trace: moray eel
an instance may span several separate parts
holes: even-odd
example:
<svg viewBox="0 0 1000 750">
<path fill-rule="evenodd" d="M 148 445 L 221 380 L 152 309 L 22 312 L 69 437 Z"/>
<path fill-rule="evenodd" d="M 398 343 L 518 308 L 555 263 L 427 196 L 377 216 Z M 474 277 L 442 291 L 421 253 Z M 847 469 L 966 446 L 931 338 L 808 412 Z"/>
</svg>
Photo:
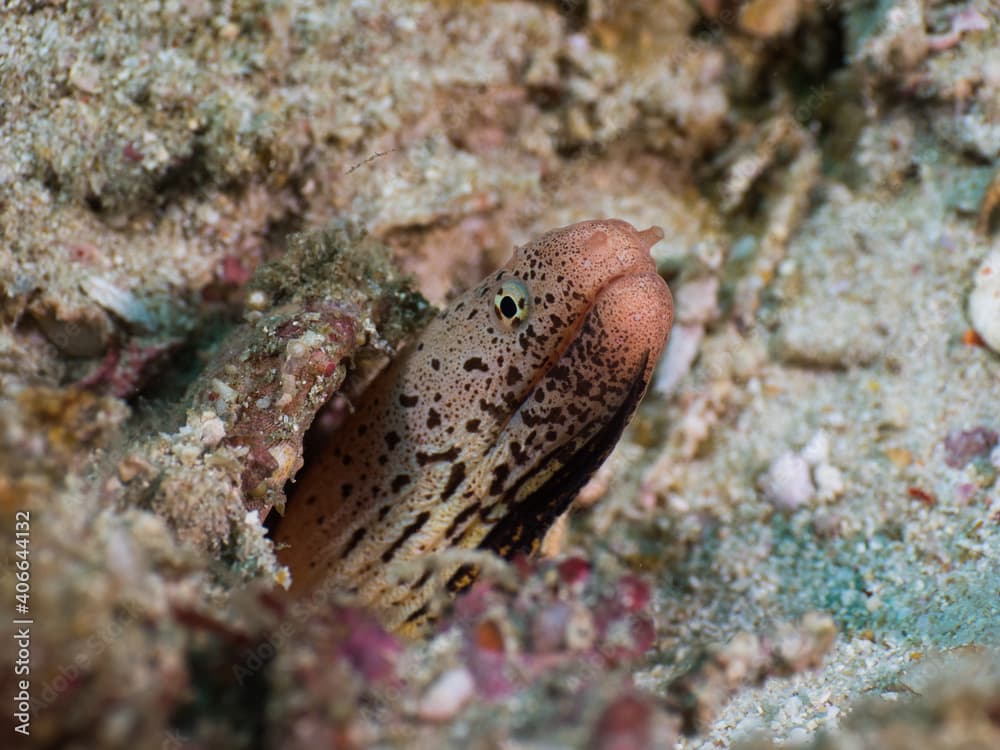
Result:
<svg viewBox="0 0 1000 750">
<path fill-rule="evenodd" d="M 435 554 L 451 548 L 488 550 L 506 559 L 536 550 L 543 535 L 613 448 L 645 392 L 672 325 L 673 305 L 667 285 L 657 274 L 648 249 L 664 236 L 659 226 L 641 232 L 622 220 L 585 221 L 549 232 L 515 251 L 508 263 L 452 302 L 370 386 L 359 409 L 343 423 L 296 479 L 286 511 L 275 532 L 279 559 L 292 570 L 292 592 L 308 593 L 320 586 L 354 593 L 388 628 L 416 633 L 442 600 L 439 592 L 461 590 L 476 578 L 476 565 Z"/>
</svg>

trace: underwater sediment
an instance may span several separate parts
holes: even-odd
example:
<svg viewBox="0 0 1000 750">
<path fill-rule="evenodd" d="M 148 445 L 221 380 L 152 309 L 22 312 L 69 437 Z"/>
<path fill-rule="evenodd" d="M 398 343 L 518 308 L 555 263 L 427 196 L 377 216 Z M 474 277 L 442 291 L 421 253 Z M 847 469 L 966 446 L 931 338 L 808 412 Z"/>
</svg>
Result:
<svg viewBox="0 0 1000 750">
<path fill-rule="evenodd" d="M 30 737 L 12 709 L 4 742 L 64 748 L 389 746 L 662 747 L 991 747 L 997 745 L 1000 456 L 996 402 L 1000 305 L 994 273 L 1000 248 L 1000 12 L 990 0 L 658 0 L 654 2 L 182 2 L 134 4 L 6 2 L 0 25 L 0 512 L 4 551 L 2 695 L 15 696 L 30 677 Z M 366 381 L 446 303 L 506 260 L 514 246 L 574 221 L 612 217 L 665 230 L 652 255 L 673 293 L 677 313 L 668 351 L 629 431 L 533 560 L 495 564 L 422 641 L 401 640 L 339 595 L 316 606 L 290 604 L 265 518 L 311 450 L 306 430 L 330 430 L 363 397 Z M 30 673 L 24 676 L 16 616 L 29 559 Z"/>
</svg>

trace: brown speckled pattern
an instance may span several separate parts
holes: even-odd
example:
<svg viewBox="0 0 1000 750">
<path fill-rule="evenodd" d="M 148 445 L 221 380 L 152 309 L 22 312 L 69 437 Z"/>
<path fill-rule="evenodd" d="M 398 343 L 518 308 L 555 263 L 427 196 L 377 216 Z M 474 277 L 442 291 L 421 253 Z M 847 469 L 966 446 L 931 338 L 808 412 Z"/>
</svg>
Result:
<svg viewBox="0 0 1000 750">
<path fill-rule="evenodd" d="M 648 249 L 663 236 L 658 226 L 641 232 L 620 219 L 583 222 L 552 231 L 516 250 L 510 262 L 455 300 L 373 384 L 360 407 L 299 476 L 275 540 L 288 546 L 278 554 L 293 573 L 293 592 L 307 593 L 324 581 L 354 592 L 390 627 L 409 629 L 424 620 L 434 594 L 445 587 L 458 591 L 473 580 L 477 570 L 455 563 L 432 566 L 399 566 L 450 547 L 489 549 L 505 557 L 534 550 L 547 529 L 612 449 L 643 394 L 672 325 L 672 300 L 666 284 L 657 274 Z M 528 306 L 511 325 L 497 309 L 497 292 L 519 288 L 517 279 L 527 288 Z"/>
</svg>

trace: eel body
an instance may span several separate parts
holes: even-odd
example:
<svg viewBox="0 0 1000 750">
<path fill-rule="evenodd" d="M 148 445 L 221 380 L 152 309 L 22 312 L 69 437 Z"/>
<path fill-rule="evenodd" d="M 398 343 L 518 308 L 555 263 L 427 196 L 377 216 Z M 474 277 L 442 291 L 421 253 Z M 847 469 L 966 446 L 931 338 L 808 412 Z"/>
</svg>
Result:
<svg viewBox="0 0 1000 750">
<path fill-rule="evenodd" d="M 365 392 L 360 408 L 350 416 L 296 479 L 286 511 L 275 532 L 280 560 L 292 570 L 292 593 L 310 593 L 319 586 L 351 592 L 390 628 L 413 632 L 432 614 L 441 591 L 460 591 L 476 577 L 477 566 L 434 554 L 453 548 L 487 550 L 506 558 L 535 551 L 543 535 L 613 448 L 645 392 L 672 325 L 673 305 L 667 285 L 657 274 L 648 249 L 664 236 L 659 226 L 641 232 L 622 220 L 586 221 L 551 231 L 515 251 L 508 263 L 452 302 Z"/>
</svg>

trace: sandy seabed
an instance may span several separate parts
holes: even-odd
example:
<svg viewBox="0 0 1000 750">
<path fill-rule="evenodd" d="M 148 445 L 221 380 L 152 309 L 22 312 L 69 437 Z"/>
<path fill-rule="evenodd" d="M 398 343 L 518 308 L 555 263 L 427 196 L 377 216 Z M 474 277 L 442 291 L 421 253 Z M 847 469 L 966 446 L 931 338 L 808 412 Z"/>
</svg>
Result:
<svg viewBox="0 0 1000 750">
<path fill-rule="evenodd" d="M 163 2 L 6 2 L 0 25 L 0 512 L 4 554 L 0 680 L 15 744 L 57 748 L 389 747 L 610 748 L 670 747 L 1000 748 L 1000 502 L 997 389 L 1000 362 L 1000 11 L 992 0 L 696 0 L 540 2 Z M 653 254 L 676 299 L 676 327 L 655 381 L 625 439 L 545 543 L 545 560 L 492 570 L 425 641 L 401 642 L 339 598 L 313 610 L 289 607 L 264 520 L 301 463 L 304 434 L 325 402 L 318 430 L 359 393 L 366 374 L 417 332 L 432 310 L 503 262 L 515 244 L 574 221 L 608 216 L 666 230 Z"/>
</svg>

